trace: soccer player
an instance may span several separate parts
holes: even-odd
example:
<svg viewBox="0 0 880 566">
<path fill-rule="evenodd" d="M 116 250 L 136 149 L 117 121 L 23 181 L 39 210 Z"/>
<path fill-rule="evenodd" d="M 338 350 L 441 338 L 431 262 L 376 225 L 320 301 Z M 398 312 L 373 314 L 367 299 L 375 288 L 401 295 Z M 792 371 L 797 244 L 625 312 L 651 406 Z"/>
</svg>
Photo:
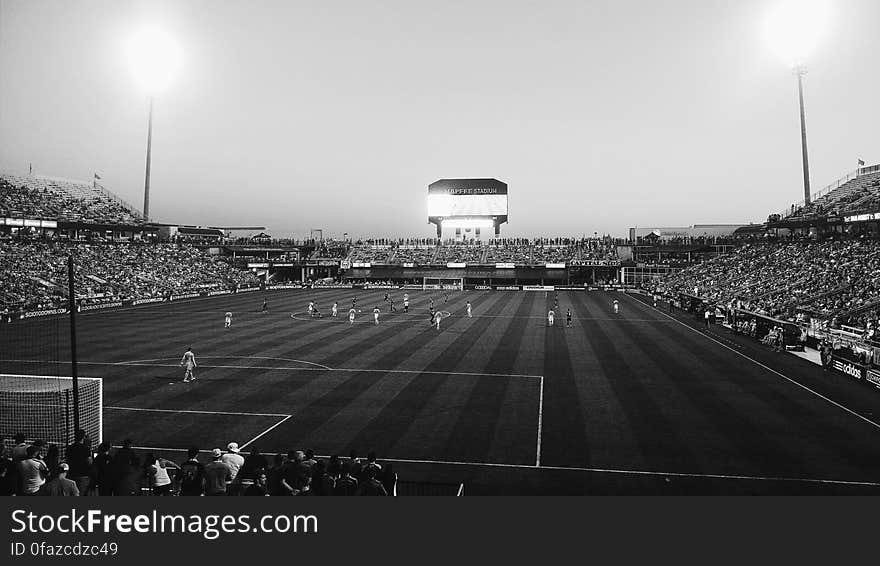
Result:
<svg viewBox="0 0 880 566">
<path fill-rule="evenodd" d="M 353 325 L 354 321 L 355 321 L 356 309 L 352 308 L 349 311 L 349 318 L 350 326 Z"/>
<path fill-rule="evenodd" d="M 445 293 L 444 296 L 444 303 L 448 303 L 448 293 Z"/>
<path fill-rule="evenodd" d="M 380 310 L 377 305 L 373 310 L 374 317 L 374 321 L 375 325 L 379 325 L 379 318 Z"/>
<path fill-rule="evenodd" d="M 386 292 L 384 296 L 384 300 L 385 302 L 389 301 L 389 293 Z"/>
<path fill-rule="evenodd" d="M 430 297 L 429 300 L 430 302 L 430 306 L 433 311 L 434 304 L 434 301 L 433 297 Z"/>
<path fill-rule="evenodd" d="M 441 311 L 438 311 L 434 313 L 434 321 L 433 321 L 436 326 L 436 328 L 439 332 L 440 328 L 440 323 L 442 319 L 442 316 Z"/>
<path fill-rule="evenodd" d="M 472 307 L 470 302 L 468 300 L 466 306 L 467 312 L 467 316 L 468 318 L 472 318 Z"/>
<path fill-rule="evenodd" d="M 619 310 L 619 305 L 618 300 L 615 299 L 613 302 L 613 310 L 615 314 L 618 314 Z"/>
<path fill-rule="evenodd" d="M 228 328 L 227 329 L 231 327 L 232 316 L 232 312 L 226 312 L 225 315 L 225 324 L 224 328 Z"/>
<path fill-rule="evenodd" d="M 570 308 L 567 308 L 566 317 L 566 326 L 570 328 L 572 325 L 572 313 Z"/>
<path fill-rule="evenodd" d="M 188 347 L 183 356 L 180 365 L 186 369 L 183 381 L 187 383 L 196 379 L 196 378 L 193 374 L 193 370 L 197 365 L 193 352 L 191 347 Z"/>
<path fill-rule="evenodd" d="M 312 315 L 313 316 L 315 309 L 315 305 L 314 301 L 310 301 L 309 305 L 308 306 L 308 313 L 311 319 Z"/>
<path fill-rule="evenodd" d="M 554 319 L 555 313 L 553 309 L 548 310 L 548 326 L 554 326 Z"/>
<path fill-rule="evenodd" d="M 334 302 L 331 309 L 333 318 L 334 317 L 337 317 L 338 309 L 338 303 L 336 302 Z"/>
<path fill-rule="evenodd" d="M 390 312 L 395 312 L 394 301 L 392 297 L 389 297 L 390 307 Z"/>
<path fill-rule="evenodd" d="M 314 315 L 320 318 L 322 317 L 322 315 L 319 310 L 317 303 L 318 302 L 315 302 L 314 307 Z"/>
<path fill-rule="evenodd" d="M 268 304 L 267 299 L 264 298 L 263 300 L 261 312 L 264 312 L 262 313 L 268 312 Z"/>
<path fill-rule="evenodd" d="M 404 310 L 405 313 L 408 313 L 409 306 L 409 302 L 408 295 L 405 295 L 403 300 Z"/>
</svg>

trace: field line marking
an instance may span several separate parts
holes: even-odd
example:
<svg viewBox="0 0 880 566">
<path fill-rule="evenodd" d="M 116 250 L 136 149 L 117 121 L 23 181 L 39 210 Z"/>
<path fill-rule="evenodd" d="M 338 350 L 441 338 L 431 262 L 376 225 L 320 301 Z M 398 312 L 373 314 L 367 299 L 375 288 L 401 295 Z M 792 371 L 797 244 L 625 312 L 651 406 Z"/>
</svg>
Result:
<svg viewBox="0 0 880 566">
<path fill-rule="evenodd" d="M 296 359 L 261 356 L 208 356 L 200 355 L 199 359 L 247 359 L 270 360 L 300 363 L 315 366 L 321 369 L 333 369 L 325 365 L 309 361 Z M 127 361 L 115 362 L 116 365 L 133 365 L 143 363 L 166 361 L 175 361 L 179 358 L 156 358 L 152 359 L 134 360 Z"/>
<path fill-rule="evenodd" d="M 240 449 L 243 449 L 251 444 L 266 434 L 282 424 L 292 417 L 294 415 L 287 415 L 276 423 L 255 436 L 241 446 Z"/>
<path fill-rule="evenodd" d="M 542 431 L 543 409 L 544 387 L 544 377 L 541 376 L 539 384 L 539 402 L 538 411 L 537 434 L 536 467 L 540 467 Z"/>
<path fill-rule="evenodd" d="M 743 353 L 736 350 L 716 339 L 710 335 L 694 328 L 663 312 L 658 310 L 658 312 L 676 322 L 691 331 L 712 341 L 726 349 L 781 377 L 793 384 L 805 390 L 850 414 L 879 429 L 880 429 L 880 424 L 877 423 L 837 402 L 808 387 Z M 648 305 L 631 297 L 627 294 L 623 295 L 644 306 Z"/>
<path fill-rule="evenodd" d="M 379 458 L 379 461 L 400 463 L 431 464 L 461 466 L 505 468 L 509 469 L 546 470 L 632 475 L 714 479 L 774 482 L 803 483 L 880 487 L 880 482 L 829 479 L 819 478 L 805 478 L 778 476 L 757 476 L 738 474 L 693 473 L 683 472 L 668 472 L 653 470 L 635 470 L 631 469 L 549 466 L 544 465 L 538 468 L 530 464 L 517 464 L 474 462 L 466 462 L 435 460 L 391 458 Z M 140 450 L 178 452 L 187 452 L 186 448 L 135 446 L 131 448 Z M 327 455 L 316 455 L 317 458 L 328 459 Z M 199 450 L 203 453 L 210 453 L 210 450 Z"/>
<path fill-rule="evenodd" d="M 235 369 L 249 369 L 295 371 L 325 371 L 348 372 L 391 373 L 420 374 L 451 375 L 482 377 L 528 378 L 541 379 L 543 375 L 529 374 L 513 374 L 469 372 L 456 372 L 436 370 L 377 369 L 373 368 L 347 368 L 315 367 L 286 367 L 264 366 L 216 365 L 198 364 L 200 368 Z M 92 365 L 151 367 L 180 367 L 178 363 L 166 364 L 131 362 L 110 362 L 84 361 L 80 360 L 77 364 Z M 0 359 L 0 363 L 58 363 L 69 364 L 70 360 L 37 360 L 15 359 Z"/>
<path fill-rule="evenodd" d="M 103 409 L 146 412 L 180 413 L 193 414 L 225 415 L 242 416 L 269 417 L 289 417 L 292 415 L 240 412 L 211 411 L 201 410 L 177 410 L 167 409 L 141 408 L 114 406 L 104 406 Z"/>
</svg>

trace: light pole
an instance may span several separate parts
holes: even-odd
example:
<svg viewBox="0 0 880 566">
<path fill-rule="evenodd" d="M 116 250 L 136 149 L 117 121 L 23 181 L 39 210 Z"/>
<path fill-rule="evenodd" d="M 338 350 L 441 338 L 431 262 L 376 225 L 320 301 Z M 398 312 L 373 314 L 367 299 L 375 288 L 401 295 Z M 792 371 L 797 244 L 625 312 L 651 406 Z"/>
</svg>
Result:
<svg viewBox="0 0 880 566">
<path fill-rule="evenodd" d="M 793 72 L 797 76 L 800 118 L 801 136 L 803 177 L 804 191 L 804 202 L 805 206 L 810 204 L 811 200 L 811 195 L 807 141 L 803 88 L 803 77 L 806 73 L 806 66 L 802 63 L 794 66 Z"/>
<path fill-rule="evenodd" d="M 154 97 L 150 96 L 149 99 L 149 107 L 148 130 L 147 138 L 146 161 L 145 172 L 143 213 L 144 221 L 149 221 L 149 201 L 150 183 L 151 161 L 152 130 Z"/>
<path fill-rule="evenodd" d="M 144 189 L 143 217 L 146 222 L 150 217 L 150 192 L 153 116 L 153 108 L 156 95 L 166 89 L 171 80 L 176 73 L 180 62 L 180 51 L 176 42 L 164 31 L 153 29 L 144 29 L 134 35 L 128 46 L 128 56 L 131 69 L 140 88 L 148 94 L 149 108 Z"/>
<path fill-rule="evenodd" d="M 797 77 L 800 121 L 804 199 L 805 206 L 811 203 L 811 194 L 803 88 L 803 78 L 807 71 L 804 61 L 815 49 L 820 40 L 825 33 L 831 18 L 829 3 L 825 0 L 778 0 L 768 13 L 765 23 L 765 33 L 769 45 L 783 61 L 791 65 L 793 72 Z"/>
</svg>

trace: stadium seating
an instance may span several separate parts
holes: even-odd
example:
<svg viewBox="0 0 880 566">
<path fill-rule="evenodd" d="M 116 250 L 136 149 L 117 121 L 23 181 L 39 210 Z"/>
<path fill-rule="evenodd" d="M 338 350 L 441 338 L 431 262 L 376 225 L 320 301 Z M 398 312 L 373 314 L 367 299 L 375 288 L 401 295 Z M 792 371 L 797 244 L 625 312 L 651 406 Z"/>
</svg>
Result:
<svg viewBox="0 0 880 566">
<path fill-rule="evenodd" d="M 857 239 L 823 241 L 799 240 L 748 244 L 701 264 L 686 268 L 663 280 L 649 285 L 652 290 L 671 296 L 683 293 L 699 296 L 711 303 L 736 306 L 765 315 L 795 321 L 799 313 L 823 320 L 837 319 L 841 323 L 861 325 L 877 318 L 880 295 L 880 245 L 874 240 Z"/>
<path fill-rule="evenodd" d="M 107 191 L 95 184 L 42 177 L 1 174 L 0 179 L 0 216 L 102 224 L 135 225 L 142 223 L 141 214 Z"/>
<path fill-rule="evenodd" d="M 880 207 L 880 172 L 861 175 L 847 182 L 812 202 L 807 206 L 796 209 L 792 217 L 804 217 L 816 215 L 843 215 L 856 214 L 864 212 L 876 212 Z"/>
<path fill-rule="evenodd" d="M 145 298 L 216 288 L 233 288 L 237 286 L 258 284 L 257 278 L 251 272 L 238 270 L 226 263 L 215 259 L 194 247 L 172 244 L 88 244 L 47 241 L 3 240 L 0 244 L 0 310 L 31 310 L 66 306 L 66 264 L 68 255 L 73 254 L 76 260 L 77 287 L 86 297 L 101 298 L 113 297 L 118 300 Z"/>
</svg>

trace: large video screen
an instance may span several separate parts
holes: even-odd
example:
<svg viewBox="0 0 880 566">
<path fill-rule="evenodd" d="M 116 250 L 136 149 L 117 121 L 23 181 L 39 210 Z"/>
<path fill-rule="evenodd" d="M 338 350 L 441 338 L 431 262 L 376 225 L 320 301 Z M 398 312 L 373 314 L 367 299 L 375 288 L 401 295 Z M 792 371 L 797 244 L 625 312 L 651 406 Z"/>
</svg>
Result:
<svg viewBox="0 0 880 566">
<path fill-rule="evenodd" d="M 436 194 L 428 194 L 428 217 L 478 216 L 504 216 L 508 214 L 506 194 L 464 195 Z"/>
</svg>

